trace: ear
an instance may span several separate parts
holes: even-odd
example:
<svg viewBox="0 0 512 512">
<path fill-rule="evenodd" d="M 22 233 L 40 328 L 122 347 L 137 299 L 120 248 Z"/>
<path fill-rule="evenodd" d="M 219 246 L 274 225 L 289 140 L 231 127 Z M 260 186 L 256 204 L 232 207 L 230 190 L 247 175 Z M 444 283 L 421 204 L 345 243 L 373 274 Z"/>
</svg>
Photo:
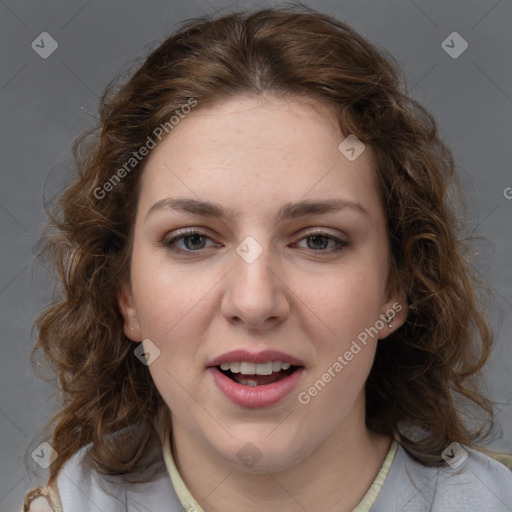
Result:
<svg viewBox="0 0 512 512">
<path fill-rule="evenodd" d="M 379 330 L 379 339 L 385 339 L 392 333 L 401 327 L 406 321 L 409 311 L 409 307 L 407 303 L 407 296 L 403 287 L 396 273 L 392 271 L 388 284 L 386 297 L 386 301 L 383 305 L 383 310 L 380 317 L 384 324 L 383 328 Z"/>
<path fill-rule="evenodd" d="M 139 342 L 143 339 L 140 331 L 140 327 L 132 294 L 131 287 L 128 283 L 124 283 L 118 293 L 118 307 L 124 319 L 124 325 L 123 327 L 125 336 L 135 342 Z"/>
</svg>

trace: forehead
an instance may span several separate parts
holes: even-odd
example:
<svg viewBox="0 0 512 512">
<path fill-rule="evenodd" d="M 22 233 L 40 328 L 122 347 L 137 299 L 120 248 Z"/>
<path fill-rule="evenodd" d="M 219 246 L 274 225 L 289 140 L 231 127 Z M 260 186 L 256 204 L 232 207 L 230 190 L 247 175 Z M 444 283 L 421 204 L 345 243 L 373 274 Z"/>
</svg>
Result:
<svg viewBox="0 0 512 512">
<path fill-rule="evenodd" d="M 334 110 L 311 99 L 271 97 L 241 97 L 206 107 L 199 105 L 174 128 L 168 137 L 153 149 L 145 164 L 142 177 L 140 202 L 141 210 L 148 210 L 154 202 L 171 195 L 192 197 L 204 199 L 215 197 L 218 202 L 248 207 L 254 200 L 265 203 L 295 201 L 303 197 L 310 199 L 341 196 L 351 201 L 358 196 L 372 203 L 376 194 L 374 160 L 369 146 L 352 162 L 337 149 L 348 134 L 341 131 Z"/>
</svg>

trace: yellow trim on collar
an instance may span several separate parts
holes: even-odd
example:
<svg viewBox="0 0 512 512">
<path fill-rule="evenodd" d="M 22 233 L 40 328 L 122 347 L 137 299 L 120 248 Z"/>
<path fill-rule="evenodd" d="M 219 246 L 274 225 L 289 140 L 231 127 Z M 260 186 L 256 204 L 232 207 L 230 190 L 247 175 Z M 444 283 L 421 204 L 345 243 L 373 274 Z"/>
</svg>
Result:
<svg viewBox="0 0 512 512">
<path fill-rule="evenodd" d="M 175 463 L 170 446 L 170 439 L 171 435 L 169 430 L 165 433 L 163 456 L 164 454 L 164 460 L 175 492 L 181 504 L 186 512 L 204 512 L 204 511 L 193 497 L 181 477 Z"/>
<path fill-rule="evenodd" d="M 383 485 L 388 473 L 397 451 L 398 447 L 398 443 L 393 440 L 382 466 L 379 472 L 370 487 L 361 501 L 352 512 L 369 512 L 375 502 L 380 491 Z"/>
<path fill-rule="evenodd" d="M 174 460 L 170 446 L 170 431 L 166 431 L 163 454 L 165 462 L 173 487 L 180 502 L 186 512 L 204 512 L 202 508 L 190 493 L 179 473 Z M 369 512 L 377 497 L 383 485 L 397 451 L 399 445 L 393 440 L 380 470 L 370 487 L 361 501 L 352 512 Z"/>
</svg>

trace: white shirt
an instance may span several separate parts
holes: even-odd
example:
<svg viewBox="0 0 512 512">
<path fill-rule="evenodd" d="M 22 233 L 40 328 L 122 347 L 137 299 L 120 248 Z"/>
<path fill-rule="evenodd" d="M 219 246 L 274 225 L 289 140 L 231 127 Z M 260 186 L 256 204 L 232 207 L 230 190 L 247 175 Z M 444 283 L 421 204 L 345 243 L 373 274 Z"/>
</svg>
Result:
<svg viewBox="0 0 512 512">
<path fill-rule="evenodd" d="M 383 474 L 382 469 L 370 488 L 373 492 L 367 494 L 355 511 L 382 512 L 512 512 L 512 472 L 502 464 L 476 450 L 459 446 L 462 456 L 453 467 L 426 467 L 410 457 L 400 445 L 393 444 L 389 451 L 394 450 L 391 460 L 388 453 L 389 469 L 383 481 L 378 482 L 379 475 Z M 39 498 L 33 501 L 27 511 L 33 512 L 201 512 L 201 508 L 187 490 L 189 498 L 178 498 L 175 488 L 180 488 L 184 485 L 174 463 L 168 441 L 163 446 L 162 472 L 154 481 L 142 484 L 131 484 L 123 482 L 120 477 L 106 477 L 93 471 L 84 464 L 83 456 L 89 445 L 82 448 L 62 467 L 57 479 L 58 496 L 53 496 L 53 506 L 49 505 L 45 498 Z M 373 494 L 369 504 L 368 494 Z"/>
</svg>

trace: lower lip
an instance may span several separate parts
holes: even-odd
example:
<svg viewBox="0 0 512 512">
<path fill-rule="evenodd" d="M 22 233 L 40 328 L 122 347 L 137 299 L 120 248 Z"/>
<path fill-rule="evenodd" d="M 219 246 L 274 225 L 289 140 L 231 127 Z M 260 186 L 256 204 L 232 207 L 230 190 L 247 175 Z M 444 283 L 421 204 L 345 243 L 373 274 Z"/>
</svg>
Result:
<svg viewBox="0 0 512 512">
<path fill-rule="evenodd" d="M 296 387 L 304 369 L 303 367 L 298 368 L 290 375 L 280 380 L 273 383 L 259 386 L 249 386 L 240 384 L 234 381 L 222 373 L 215 367 L 211 367 L 207 369 L 212 373 L 214 381 L 218 387 L 231 402 L 244 407 L 253 408 L 267 407 L 277 403 L 290 393 Z"/>
</svg>

